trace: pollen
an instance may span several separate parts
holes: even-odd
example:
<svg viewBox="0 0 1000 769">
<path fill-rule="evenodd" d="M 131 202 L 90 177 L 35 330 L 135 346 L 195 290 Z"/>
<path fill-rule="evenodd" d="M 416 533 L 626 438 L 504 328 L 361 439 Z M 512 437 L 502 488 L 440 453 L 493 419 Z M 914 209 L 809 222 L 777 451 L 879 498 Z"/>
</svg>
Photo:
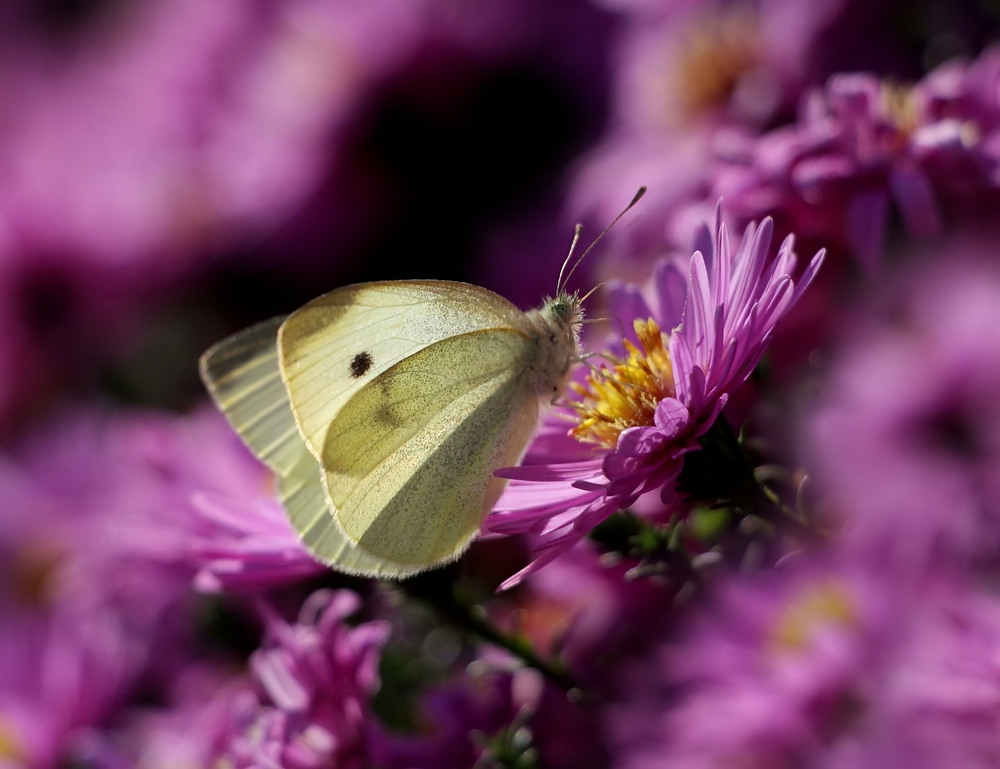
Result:
<svg viewBox="0 0 1000 769">
<path fill-rule="evenodd" d="M 753 15 L 740 5 L 726 11 L 721 11 L 693 20 L 684 37 L 676 70 L 676 80 L 681 104 L 689 116 L 698 115 L 726 105 L 732 97 L 741 78 L 758 67 L 762 58 L 757 23 Z"/>
<path fill-rule="evenodd" d="M 19 599 L 27 606 L 44 606 L 49 600 L 56 581 L 57 568 L 61 560 L 61 554 L 54 549 L 33 543 L 28 543 L 22 547 L 10 563 L 10 583 Z"/>
<path fill-rule="evenodd" d="M 0 718 L 0 760 L 5 764 L 9 761 L 19 764 L 25 759 L 14 724 L 5 721 Z"/>
<path fill-rule="evenodd" d="M 630 427 L 652 425 L 657 404 L 662 400 L 675 394 L 672 366 L 666 344 L 667 338 L 654 320 L 634 320 L 634 327 L 640 343 L 638 348 L 628 340 L 623 341 L 628 357 L 596 369 L 589 375 L 584 383 L 571 383 L 570 387 L 581 399 L 571 404 L 579 416 L 579 424 L 569 432 L 578 440 L 610 447 L 615 446 L 622 431 Z"/>
<path fill-rule="evenodd" d="M 771 633 L 772 644 L 778 649 L 789 651 L 806 649 L 817 635 L 830 626 L 845 627 L 853 626 L 857 621 L 855 609 L 845 587 L 835 581 L 830 581 L 811 586 L 796 597 L 779 617 Z"/>
<path fill-rule="evenodd" d="M 882 138 L 889 152 L 898 154 L 903 151 L 919 124 L 919 105 L 914 91 L 911 86 L 886 81 L 881 84 L 879 93 L 882 116 L 895 131 Z"/>
<path fill-rule="evenodd" d="M 895 151 L 901 152 L 914 133 L 920 126 L 923 118 L 920 98 L 914 86 L 885 81 L 880 86 L 880 102 L 883 116 L 896 131 Z M 967 148 L 981 141 L 982 133 L 976 123 L 957 114 L 950 114 L 946 111 L 938 117 L 939 122 L 949 120 L 957 123 L 959 139 Z"/>
</svg>

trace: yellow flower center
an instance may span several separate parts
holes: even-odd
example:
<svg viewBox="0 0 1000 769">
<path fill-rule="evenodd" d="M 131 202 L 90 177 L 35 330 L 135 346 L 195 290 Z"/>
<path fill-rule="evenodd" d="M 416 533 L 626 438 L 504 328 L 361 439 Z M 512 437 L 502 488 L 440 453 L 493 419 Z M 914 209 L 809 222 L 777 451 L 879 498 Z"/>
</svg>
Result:
<svg viewBox="0 0 1000 769">
<path fill-rule="evenodd" d="M 0 762 L 10 761 L 18 763 L 25 758 L 13 726 L 0 718 Z"/>
<path fill-rule="evenodd" d="M 885 81 L 880 86 L 880 100 L 883 113 L 890 124 L 903 134 L 909 136 L 918 125 L 918 109 L 912 86 Z"/>
<path fill-rule="evenodd" d="M 37 542 L 28 542 L 14 556 L 9 565 L 9 583 L 15 594 L 25 605 L 41 607 L 47 604 L 55 587 L 59 567 L 63 557 L 59 549 Z"/>
<path fill-rule="evenodd" d="M 627 340 L 623 342 L 629 357 L 625 360 L 618 360 L 610 367 L 603 365 L 588 376 L 584 384 L 571 383 L 571 388 L 581 399 L 571 404 L 579 416 L 579 423 L 569 433 L 579 440 L 608 447 L 616 446 L 620 433 L 630 427 L 652 425 L 657 404 L 662 400 L 675 394 L 672 366 L 666 344 L 668 339 L 653 319 L 633 321 L 641 349 Z"/>
<path fill-rule="evenodd" d="M 884 117 L 898 131 L 893 148 L 896 152 L 902 151 L 914 132 L 920 127 L 921 121 L 918 98 L 913 86 L 885 81 L 880 86 L 880 101 Z M 966 119 L 959 123 L 959 136 L 964 146 L 972 146 L 981 140 L 981 131 L 975 123 Z"/>
<path fill-rule="evenodd" d="M 687 115 L 698 115 L 708 110 L 726 106 L 742 78 L 758 66 L 761 60 L 757 21 L 753 12 L 739 3 L 732 8 L 719 10 L 701 17 L 692 23 L 687 30 L 675 71 L 679 100 Z"/>
<path fill-rule="evenodd" d="M 791 651 L 806 650 L 813 635 L 816 631 L 832 625 L 841 626 L 850 626 L 856 624 L 857 618 L 855 608 L 846 587 L 838 581 L 832 579 L 809 586 L 791 601 L 774 627 L 771 637 L 773 644 L 778 650 Z"/>
</svg>

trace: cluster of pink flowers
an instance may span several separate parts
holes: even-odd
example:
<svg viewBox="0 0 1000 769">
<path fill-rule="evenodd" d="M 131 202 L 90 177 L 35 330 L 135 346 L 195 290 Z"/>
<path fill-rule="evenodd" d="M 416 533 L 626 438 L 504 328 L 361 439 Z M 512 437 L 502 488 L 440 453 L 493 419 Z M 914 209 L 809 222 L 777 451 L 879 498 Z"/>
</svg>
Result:
<svg viewBox="0 0 1000 769">
<path fill-rule="evenodd" d="M 13 3 L 0 10 L 0 769 L 501 769 L 998 767 L 1000 759 L 1000 351 L 1000 21 L 985 5 L 893 0 L 482 0 L 326 0 Z M 552 288 L 575 221 L 599 233 L 642 185 L 648 193 L 588 251 L 570 290 L 602 284 L 587 301 L 581 358 L 560 398 L 548 406 L 520 464 L 497 471 L 508 485 L 459 562 L 399 583 L 345 576 L 313 560 L 286 517 L 273 478 L 208 402 L 197 376 L 197 355 L 228 332 L 286 311 L 345 282 L 383 278 L 455 278 L 480 283 L 527 307 Z"/>
</svg>

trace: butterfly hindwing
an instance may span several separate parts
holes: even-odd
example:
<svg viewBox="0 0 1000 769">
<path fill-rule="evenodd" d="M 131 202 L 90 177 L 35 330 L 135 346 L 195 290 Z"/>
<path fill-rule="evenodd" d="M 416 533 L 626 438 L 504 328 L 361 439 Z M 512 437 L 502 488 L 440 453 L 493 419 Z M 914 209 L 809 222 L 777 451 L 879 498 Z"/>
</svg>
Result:
<svg viewBox="0 0 1000 769">
<path fill-rule="evenodd" d="M 201 373 L 209 392 L 230 423 L 255 454 L 276 473 L 280 498 L 292 525 L 302 538 L 313 542 L 312 549 L 317 557 L 347 572 L 372 576 L 401 577 L 413 572 L 382 563 L 356 546 L 337 525 L 331 514 L 323 486 L 320 466 L 300 435 L 279 369 L 276 343 L 278 327 L 285 318 L 276 318 L 256 325 L 218 343 L 202 356 Z"/>
<path fill-rule="evenodd" d="M 301 463 L 291 472 L 278 478 L 279 495 L 291 523 L 316 558 L 344 572 L 361 576 L 399 578 L 411 575 L 422 569 L 418 567 L 408 567 L 376 558 L 351 541 L 332 516 L 323 483 L 319 465 L 303 443 Z"/>
<path fill-rule="evenodd" d="M 294 418 L 279 366 L 276 343 L 278 329 L 284 318 L 280 317 L 263 322 L 230 337 L 215 345 L 203 355 L 200 362 L 201 376 L 214 400 L 232 426 L 256 455 L 276 473 L 287 473 L 296 465 L 304 445 Z"/>
<path fill-rule="evenodd" d="M 532 340 L 510 329 L 493 329 L 448 337 L 394 364 L 352 395 L 329 428 L 321 461 L 329 501 L 342 530 L 366 552 L 392 563 L 421 565 L 423 569 L 458 557 L 477 533 L 482 519 L 502 492 L 504 481 L 493 476 L 494 469 L 517 462 L 534 428 L 538 409 L 537 395 L 526 383 L 525 371 L 535 353 Z M 399 537 L 399 531 L 415 532 L 413 536 Z"/>
</svg>

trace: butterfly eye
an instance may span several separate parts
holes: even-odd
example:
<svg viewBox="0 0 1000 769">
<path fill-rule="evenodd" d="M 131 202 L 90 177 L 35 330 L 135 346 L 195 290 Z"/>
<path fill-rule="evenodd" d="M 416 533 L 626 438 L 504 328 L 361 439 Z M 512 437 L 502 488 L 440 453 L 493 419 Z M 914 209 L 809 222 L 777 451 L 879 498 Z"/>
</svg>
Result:
<svg viewBox="0 0 1000 769">
<path fill-rule="evenodd" d="M 551 306 L 554 312 L 561 320 L 568 320 L 572 314 L 572 308 L 570 303 L 565 301 L 557 301 Z"/>
<path fill-rule="evenodd" d="M 369 371 L 373 363 L 372 355 L 366 351 L 362 351 L 354 356 L 350 363 L 350 375 L 354 378 L 359 378 Z"/>
</svg>

